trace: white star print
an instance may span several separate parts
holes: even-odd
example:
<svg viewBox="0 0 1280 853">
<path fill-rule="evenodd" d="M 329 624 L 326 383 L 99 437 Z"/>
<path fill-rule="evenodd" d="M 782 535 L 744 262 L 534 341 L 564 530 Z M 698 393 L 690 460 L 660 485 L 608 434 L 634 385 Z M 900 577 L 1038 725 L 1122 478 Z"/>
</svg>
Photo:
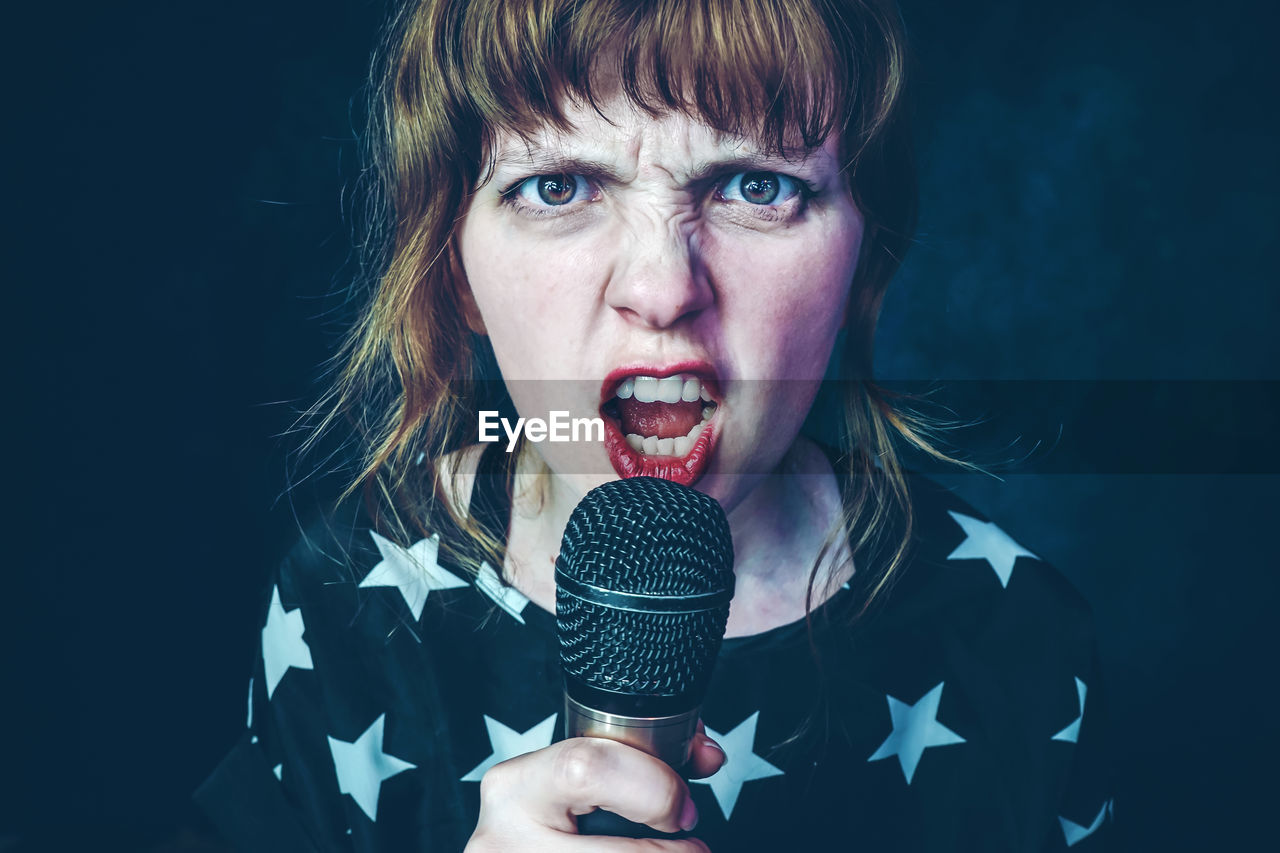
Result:
<svg viewBox="0 0 1280 853">
<path fill-rule="evenodd" d="M 268 696 L 269 700 L 288 668 L 314 669 L 309 647 L 303 639 L 305 628 L 300 607 L 286 612 L 281 602 L 280 593 L 278 585 L 273 588 L 273 595 L 269 609 L 267 622 L 262 631 L 262 651 Z"/>
<path fill-rule="evenodd" d="M 460 779 L 460 781 L 471 782 L 479 782 L 483 776 L 492 766 L 506 760 L 549 746 L 554 735 L 557 713 L 552 715 L 521 734 L 486 715 L 484 720 L 493 753 Z"/>
<path fill-rule="evenodd" d="M 272 769 L 274 774 L 278 780 L 278 781 L 282 781 L 282 764 L 276 764 Z"/>
<path fill-rule="evenodd" d="M 997 575 L 1003 587 L 1007 587 L 1017 557 L 1026 556 L 1039 560 L 1037 556 L 1024 548 L 993 523 L 981 521 L 975 518 L 952 511 L 947 511 L 966 533 L 966 538 L 946 559 L 986 559 Z"/>
<path fill-rule="evenodd" d="M 525 620 L 521 615 L 530 600 L 513 586 L 504 585 L 493 567 L 486 562 L 482 565 L 476 581 L 476 586 L 506 612 L 523 625 Z"/>
<path fill-rule="evenodd" d="M 709 785 L 726 820 L 730 817 L 743 786 L 747 782 L 783 774 L 783 771 L 753 752 L 759 713 L 758 710 L 729 732 L 723 735 L 708 726 L 705 732 L 725 750 L 727 760 L 717 773 L 705 779 L 691 780 L 696 783 Z"/>
<path fill-rule="evenodd" d="M 248 691 L 247 717 L 246 728 L 252 728 L 253 720 L 253 687 L 254 679 L 250 676 Z"/>
<path fill-rule="evenodd" d="M 1093 822 L 1087 828 L 1071 821 L 1066 818 L 1059 816 L 1060 824 L 1064 834 L 1065 843 L 1068 847 L 1072 846 L 1096 832 L 1110 813 L 1113 817 L 1114 800 L 1107 800 L 1103 804 Z"/>
<path fill-rule="evenodd" d="M 375 820 L 382 781 L 408 769 L 414 769 L 416 765 L 385 753 L 383 749 L 385 718 L 383 713 L 353 742 L 342 741 L 331 737 L 327 738 L 334 763 L 340 792 L 350 794 L 370 820 Z"/>
<path fill-rule="evenodd" d="M 930 747 L 966 742 L 963 738 L 936 721 L 936 717 L 944 683 L 940 682 L 913 705 L 908 705 L 890 696 L 886 697 L 888 701 L 893 730 L 868 761 L 874 761 L 897 756 L 908 785 L 912 782 L 915 771 L 924 751 Z"/>
<path fill-rule="evenodd" d="M 370 535 L 383 558 L 358 585 L 362 588 L 396 586 L 415 619 L 419 619 L 430 591 L 465 587 L 468 583 L 438 565 L 439 535 L 418 541 L 406 549 L 370 531 Z"/>
<path fill-rule="evenodd" d="M 1052 739 L 1066 742 L 1077 743 L 1078 735 L 1084 712 L 1087 689 L 1086 684 L 1077 676 L 1075 680 L 1077 688 L 1079 704 L 1079 714 L 1075 720 L 1065 728 L 1053 736 Z"/>
</svg>

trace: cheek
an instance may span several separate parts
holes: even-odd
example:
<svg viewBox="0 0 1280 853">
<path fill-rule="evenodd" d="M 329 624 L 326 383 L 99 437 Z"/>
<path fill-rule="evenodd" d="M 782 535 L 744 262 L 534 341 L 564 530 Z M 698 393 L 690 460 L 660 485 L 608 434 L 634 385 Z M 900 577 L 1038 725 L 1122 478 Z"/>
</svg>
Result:
<svg viewBox="0 0 1280 853">
<path fill-rule="evenodd" d="M 758 379 L 820 378 L 824 372 L 844 313 L 857 260 L 861 228 L 825 230 L 792 240 L 764 241 L 722 241 L 708 261 L 719 290 L 728 334 L 743 359 L 742 368 Z"/>
<path fill-rule="evenodd" d="M 528 256 L 510 251 L 510 247 L 486 246 L 482 244 L 463 254 L 464 269 L 475 300 L 491 336 L 498 337 L 501 333 L 523 325 L 520 318 L 529 318 L 530 312 L 536 315 L 545 311 L 558 277 L 546 259 L 536 263 Z"/>
<path fill-rule="evenodd" d="M 575 247 L 559 246 L 550 251 L 545 242 L 534 244 L 521 238 L 496 240 L 476 229 L 461 236 L 460 253 L 470 289 L 504 375 L 507 379 L 546 376 L 552 367 L 563 373 L 573 342 L 582 338 L 581 329 L 590 312 L 590 298 L 584 301 L 583 284 L 599 274 L 592 267 L 592 254 Z"/>
</svg>

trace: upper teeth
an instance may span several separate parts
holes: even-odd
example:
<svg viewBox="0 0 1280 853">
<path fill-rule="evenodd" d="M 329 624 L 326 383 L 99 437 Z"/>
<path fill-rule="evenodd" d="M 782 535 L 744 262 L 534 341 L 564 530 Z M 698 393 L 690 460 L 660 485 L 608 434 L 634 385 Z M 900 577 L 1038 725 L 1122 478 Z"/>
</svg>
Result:
<svg viewBox="0 0 1280 853">
<path fill-rule="evenodd" d="M 712 397 L 696 376 L 686 375 L 678 375 L 661 378 L 646 376 L 628 377 L 621 382 L 614 393 L 621 399 L 628 399 L 634 396 L 637 401 L 644 403 L 659 402 L 670 403 L 695 401 L 700 399 L 706 402 L 712 402 Z"/>
</svg>

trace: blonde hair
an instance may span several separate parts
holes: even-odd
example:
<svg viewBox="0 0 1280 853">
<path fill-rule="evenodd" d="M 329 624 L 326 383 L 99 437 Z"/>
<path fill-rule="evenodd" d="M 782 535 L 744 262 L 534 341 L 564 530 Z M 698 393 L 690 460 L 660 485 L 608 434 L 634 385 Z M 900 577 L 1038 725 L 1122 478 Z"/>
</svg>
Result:
<svg viewBox="0 0 1280 853">
<path fill-rule="evenodd" d="M 450 544 L 464 565 L 504 565 L 501 536 L 454 512 L 454 500 L 442 493 L 441 458 L 465 445 L 476 430 L 474 351 L 459 291 L 465 280 L 454 247 L 455 226 L 484 170 L 498 129 L 527 134 L 544 124 L 566 129 L 562 97 L 596 105 L 602 60 L 629 100 L 653 114 L 678 109 L 724 132 L 754 136 L 779 150 L 818 147 L 833 132 L 840 134 L 842 165 L 866 226 L 852 293 L 841 370 L 852 378 L 843 406 L 844 535 L 855 530 L 854 554 L 881 554 L 867 590 L 869 600 L 882 590 L 907 555 L 913 520 L 906 479 L 894 448 L 895 435 L 938 458 L 923 420 L 908 413 L 871 379 L 873 335 L 883 295 L 911 239 L 915 215 L 914 165 L 902 96 L 905 60 L 903 31 L 896 7 L 888 0 L 412 0 L 392 16 L 375 63 L 367 145 L 371 228 L 366 239 L 367 305 L 336 358 L 337 380 L 312 411 L 319 418 L 314 436 L 344 421 L 352 427 L 361 455 L 345 496 L 361 490 L 375 522 L 403 541 L 437 531 L 447 517 L 470 541 Z M 810 575 L 810 606 L 819 569 Z"/>
</svg>

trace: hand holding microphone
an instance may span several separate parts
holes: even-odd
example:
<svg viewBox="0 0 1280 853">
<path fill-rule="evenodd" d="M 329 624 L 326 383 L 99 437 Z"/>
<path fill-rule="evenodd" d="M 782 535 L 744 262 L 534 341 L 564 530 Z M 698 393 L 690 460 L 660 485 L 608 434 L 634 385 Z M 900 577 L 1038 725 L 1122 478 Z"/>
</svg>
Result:
<svg viewBox="0 0 1280 853">
<path fill-rule="evenodd" d="M 733 590 L 732 546 L 723 512 L 714 499 L 665 480 L 633 478 L 608 483 L 590 492 L 576 508 L 566 528 L 557 569 L 557 612 L 566 686 L 566 740 L 495 766 L 482 779 L 480 818 L 466 853 L 489 851 L 668 851 L 678 853 L 708 850 L 698 839 L 663 837 L 691 829 L 698 816 L 681 773 L 693 779 L 712 775 L 723 765 L 725 754 L 703 731 L 697 715 L 723 635 Z"/>
<path fill-rule="evenodd" d="M 627 820 L 670 834 L 692 827 L 697 817 L 684 779 L 663 762 L 631 746 L 599 738 L 576 737 L 495 765 L 484 776 L 480 784 L 481 802 L 479 822 L 466 848 L 466 853 L 688 853 L 708 853 L 709 848 L 696 838 L 670 839 L 602 838 L 579 834 L 581 817 L 602 808 Z M 695 736 L 688 772 L 693 778 L 713 775 L 724 762 L 724 753 L 703 734 Z"/>
</svg>

